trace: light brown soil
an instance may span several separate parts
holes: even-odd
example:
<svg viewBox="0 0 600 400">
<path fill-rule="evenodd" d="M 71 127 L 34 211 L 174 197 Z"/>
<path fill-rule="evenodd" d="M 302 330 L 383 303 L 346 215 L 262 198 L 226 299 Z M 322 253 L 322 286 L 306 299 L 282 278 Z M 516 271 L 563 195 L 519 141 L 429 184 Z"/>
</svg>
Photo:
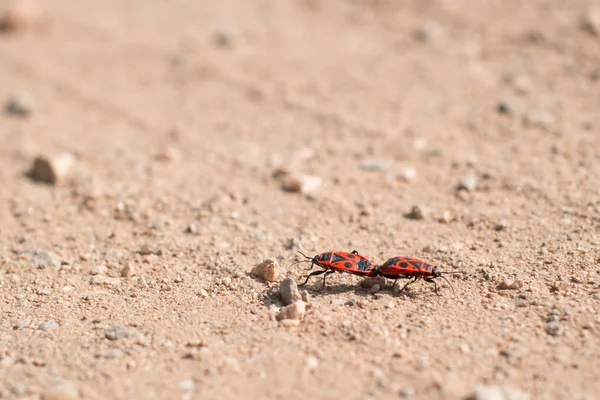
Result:
<svg viewBox="0 0 600 400">
<path fill-rule="evenodd" d="M 249 398 L 274 399 L 372 399 L 398 398 L 459 399 L 473 395 L 477 385 L 513 387 L 537 399 L 592 399 L 600 393 L 600 236 L 600 25 L 587 1 L 385 1 L 259 0 L 255 1 L 47 0 L 38 4 L 41 14 L 32 27 L 0 35 L 0 100 L 25 90 L 36 101 L 30 116 L 0 115 L 0 398 L 39 398 L 58 381 L 69 380 L 86 399 Z M 355 249 L 379 263 L 395 255 L 413 256 L 467 274 L 450 276 L 456 293 L 444 286 L 439 297 L 422 281 L 400 294 L 387 287 L 374 295 L 360 286 L 358 276 L 334 274 L 323 292 L 311 292 L 307 315 L 298 327 L 282 327 L 274 317 L 280 305 L 274 284 L 264 284 L 245 273 L 264 258 L 276 257 L 284 270 L 301 280 L 306 264 L 290 267 L 300 249 L 307 253 Z M 64 150 L 78 157 L 74 174 L 54 186 L 36 182 L 26 175 L 36 156 L 58 154 Z M 323 185 L 309 195 L 285 192 L 272 174 L 278 166 L 323 178 Z M 477 175 L 476 189 L 456 191 L 457 183 L 470 172 Z M 126 328 L 127 337 L 109 341 L 105 328 L 117 323 Z M 426 216 L 420 221 L 404 217 L 417 204 Z M 42 252 L 56 252 L 55 265 L 36 266 L 50 256 Z M 130 262 L 136 275 L 122 278 L 121 269 Z M 406 167 L 417 170 L 414 180 L 401 179 Z M 365 159 L 381 169 L 364 170 Z M 510 112 L 498 112 L 503 100 Z"/>
</svg>

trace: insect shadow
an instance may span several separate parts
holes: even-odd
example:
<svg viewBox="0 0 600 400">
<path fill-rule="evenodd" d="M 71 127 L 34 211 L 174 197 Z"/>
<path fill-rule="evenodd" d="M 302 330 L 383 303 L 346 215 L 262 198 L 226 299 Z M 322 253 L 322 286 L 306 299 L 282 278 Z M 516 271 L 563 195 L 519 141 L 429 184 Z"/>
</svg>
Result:
<svg viewBox="0 0 600 400">
<path fill-rule="evenodd" d="M 306 291 L 309 297 L 316 298 L 325 298 L 331 296 L 335 296 L 346 293 L 353 292 L 357 296 L 364 298 L 372 296 L 368 291 L 357 284 L 347 284 L 343 283 L 339 284 L 330 284 L 323 289 L 319 289 L 320 285 L 316 283 L 313 285 L 306 285 L 297 289 L 301 292 Z M 280 286 L 279 284 L 274 284 L 260 296 L 259 300 L 264 306 L 268 307 L 275 305 L 279 307 L 283 305 L 281 297 Z"/>
</svg>

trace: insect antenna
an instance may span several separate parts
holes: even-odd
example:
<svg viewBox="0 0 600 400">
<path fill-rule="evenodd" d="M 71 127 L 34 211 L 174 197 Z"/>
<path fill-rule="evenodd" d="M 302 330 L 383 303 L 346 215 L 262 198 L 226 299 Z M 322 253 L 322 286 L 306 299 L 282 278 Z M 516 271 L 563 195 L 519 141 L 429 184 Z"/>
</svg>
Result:
<svg viewBox="0 0 600 400">
<path fill-rule="evenodd" d="M 289 266 L 291 267 L 298 264 L 302 263 L 306 263 L 311 262 L 312 264 L 312 259 L 301 252 L 299 250 L 298 254 L 299 253 L 307 259 L 303 260 L 301 260 L 293 263 Z M 312 265 L 311 268 L 312 270 Z"/>
<path fill-rule="evenodd" d="M 300 251 L 297 252 L 299 253 L 303 256 L 308 260 L 312 259 L 310 258 L 312 257 L 307 256 L 303 253 Z"/>
</svg>

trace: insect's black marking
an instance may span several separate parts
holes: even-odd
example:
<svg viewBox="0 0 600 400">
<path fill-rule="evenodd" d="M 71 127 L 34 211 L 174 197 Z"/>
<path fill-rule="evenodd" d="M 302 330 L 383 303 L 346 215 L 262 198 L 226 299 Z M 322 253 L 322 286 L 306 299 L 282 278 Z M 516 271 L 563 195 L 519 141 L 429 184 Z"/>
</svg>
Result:
<svg viewBox="0 0 600 400">
<path fill-rule="evenodd" d="M 406 262 L 402 262 L 401 264 L 400 262 L 400 267 L 405 268 L 409 267 L 408 266 L 408 263 Z"/>
<path fill-rule="evenodd" d="M 352 267 L 352 263 L 349 262 L 345 262 L 344 265 L 346 268 L 351 269 Z"/>
<path fill-rule="evenodd" d="M 321 261 L 329 261 L 331 257 L 331 254 L 333 253 L 325 253 L 321 255 Z"/>
<path fill-rule="evenodd" d="M 421 267 L 423 263 L 424 264 L 423 262 L 412 261 L 411 264 L 418 269 L 422 268 Z"/>
<path fill-rule="evenodd" d="M 394 266 L 399 259 L 397 256 L 386 261 L 380 268 L 386 268 L 392 266 Z"/>
<path fill-rule="evenodd" d="M 344 257 L 334 253 L 333 254 L 331 258 L 331 262 L 334 263 L 335 263 L 346 260 Z"/>
<path fill-rule="evenodd" d="M 371 263 L 366 260 L 362 259 L 361 258 L 358 262 L 358 264 L 357 269 L 361 271 L 366 271 L 370 269 L 371 267 Z"/>
</svg>

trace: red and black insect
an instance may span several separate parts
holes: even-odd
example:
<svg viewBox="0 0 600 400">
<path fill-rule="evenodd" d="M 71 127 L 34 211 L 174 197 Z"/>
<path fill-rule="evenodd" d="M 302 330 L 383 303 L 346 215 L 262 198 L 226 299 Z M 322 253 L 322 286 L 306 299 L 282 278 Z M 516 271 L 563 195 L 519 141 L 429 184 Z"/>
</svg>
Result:
<svg viewBox="0 0 600 400">
<path fill-rule="evenodd" d="M 450 282 L 437 267 L 415 258 L 407 257 L 394 257 L 387 260 L 384 264 L 375 267 L 374 275 L 380 275 L 386 278 L 397 280 L 398 279 L 412 279 L 402 287 L 402 291 L 409 285 L 420 279 L 433 284 L 435 293 L 439 296 L 437 284 L 435 279 L 440 277 L 445 280 L 454 291 Z M 461 273 L 463 272 L 445 272 L 445 274 Z"/>
<path fill-rule="evenodd" d="M 311 276 L 324 274 L 323 283 L 321 290 L 325 288 L 325 281 L 327 276 L 335 272 L 345 272 L 365 276 L 370 276 L 374 272 L 375 266 L 371 261 L 354 250 L 350 252 L 337 251 L 318 254 L 311 258 L 300 252 L 299 253 L 307 259 L 297 262 L 310 262 L 311 264 L 309 271 L 316 265 L 324 269 L 310 273 L 305 280 L 300 286 L 306 285 Z"/>
</svg>

